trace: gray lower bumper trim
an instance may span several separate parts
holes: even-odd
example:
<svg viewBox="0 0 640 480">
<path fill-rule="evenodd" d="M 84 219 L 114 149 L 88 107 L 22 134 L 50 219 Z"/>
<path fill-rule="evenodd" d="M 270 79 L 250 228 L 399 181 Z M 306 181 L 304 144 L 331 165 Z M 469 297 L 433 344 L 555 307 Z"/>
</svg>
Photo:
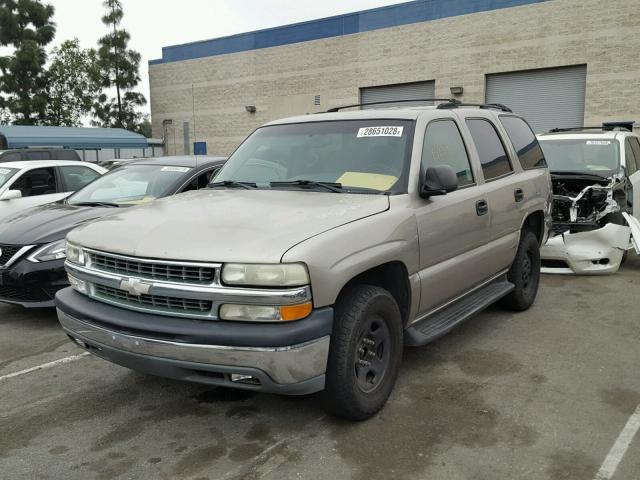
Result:
<svg viewBox="0 0 640 480">
<path fill-rule="evenodd" d="M 325 374 L 330 340 L 329 335 L 308 343 L 288 347 L 266 348 L 188 344 L 135 336 L 105 329 L 77 319 L 66 314 L 58 309 L 58 318 L 63 328 L 70 336 L 88 343 L 94 342 L 121 352 L 126 352 L 136 355 L 209 365 L 255 369 L 262 371 L 278 384 L 296 384 Z"/>
</svg>

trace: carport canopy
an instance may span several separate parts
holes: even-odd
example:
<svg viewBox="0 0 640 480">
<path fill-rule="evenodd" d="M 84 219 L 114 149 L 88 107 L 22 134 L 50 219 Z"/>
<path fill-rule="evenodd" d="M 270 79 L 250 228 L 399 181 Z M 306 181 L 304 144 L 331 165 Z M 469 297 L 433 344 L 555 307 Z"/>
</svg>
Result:
<svg viewBox="0 0 640 480">
<path fill-rule="evenodd" d="M 50 126 L 0 126 L 0 150 L 14 148 L 37 147 L 58 147 L 75 149 L 79 150 L 88 149 L 117 148 L 148 148 L 147 138 L 142 135 L 119 128 L 54 127 Z"/>
</svg>

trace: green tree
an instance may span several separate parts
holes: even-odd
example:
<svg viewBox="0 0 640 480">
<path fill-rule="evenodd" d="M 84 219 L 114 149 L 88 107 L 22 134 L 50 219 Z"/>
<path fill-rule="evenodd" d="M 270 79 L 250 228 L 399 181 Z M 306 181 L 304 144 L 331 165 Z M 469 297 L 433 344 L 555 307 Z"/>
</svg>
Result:
<svg viewBox="0 0 640 480">
<path fill-rule="evenodd" d="M 96 62 L 96 54 L 94 50 L 81 49 L 78 38 L 64 42 L 52 51 L 52 60 L 48 70 L 48 94 L 49 100 L 46 111 L 46 124 L 58 126 L 81 126 L 83 117 L 90 113 L 94 102 L 100 91 L 100 86 L 96 79 L 96 75 L 94 71 Z"/>
<path fill-rule="evenodd" d="M 97 54 L 97 70 L 103 91 L 94 104 L 93 111 L 95 118 L 92 124 L 107 127 L 118 127 L 138 131 L 142 116 L 138 108 L 146 104 L 146 99 L 141 93 L 133 91 L 140 81 L 139 71 L 140 53 L 127 48 L 130 37 L 129 33 L 120 27 L 121 22 L 124 14 L 120 0 L 105 0 L 103 4 L 108 12 L 102 17 L 102 22 L 112 30 L 98 41 L 99 46 Z M 106 92 L 115 91 L 115 99 Z"/>
<path fill-rule="evenodd" d="M 50 5 L 46 5 L 37 0 L 0 0 L 0 46 L 13 48 L 13 54 L 0 57 L 0 110 L 5 109 L 9 111 L 14 123 L 26 125 L 38 124 L 44 121 L 47 102 L 46 92 L 47 80 L 44 67 L 47 57 L 44 47 L 51 42 L 55 34 L 55 24 L 51 20 L 55 9 Z"/>
<path fill-rule="evenodd" d="M 149 115 L 143 115 L 141 120 L 138 125 L 136 132 L 141 134 L 148 138 L 152 138 L 152 126 Z"/>
</svg>

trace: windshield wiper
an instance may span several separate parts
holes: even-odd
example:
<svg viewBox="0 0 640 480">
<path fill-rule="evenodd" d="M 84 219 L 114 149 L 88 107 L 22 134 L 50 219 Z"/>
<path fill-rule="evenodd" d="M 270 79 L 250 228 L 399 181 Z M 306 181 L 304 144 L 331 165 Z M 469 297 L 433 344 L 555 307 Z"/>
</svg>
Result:
<svg viewBox="0 0 640 480">
<path fill-rule="evenodd" d="M 299 186 L 304 187 L 323 188 L 326 190 L 336 193 L 344 193 L 344 191 L 341 183 L 329 182 L 324 182 L 308 180 L 297 180 L 293 181 L 273 182 L 269 183 L 271 187 L 292 187 Z"/>
<path fill-rule="evenodd" d="M 77 206 L 100 207 L 104 207 L 119 208 L 120 206 L 119 204 L 108 202 L 82 202 L 78 203 L 70 204 L 70 205 Z"/>
<path fill-rule="evenodd" d="M 252 189 L 256 189 L 257 187 L 256 183 L 248 182 L 241 182 L 229 180 L 224 180 L 226 181 L 215 182 L 208 185 L 207 188 L 227 187 L 228 188 L 240 187 L 248 190 Z"/>
</svg>

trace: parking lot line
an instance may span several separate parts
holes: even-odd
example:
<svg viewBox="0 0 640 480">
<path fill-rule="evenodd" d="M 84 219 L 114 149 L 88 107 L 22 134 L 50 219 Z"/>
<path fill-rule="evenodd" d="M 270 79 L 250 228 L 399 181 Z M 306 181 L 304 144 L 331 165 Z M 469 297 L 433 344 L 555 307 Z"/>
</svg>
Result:
<svg viewBox="0 0 640 480">
<path fill-rule="evenodd" d="M 636 434 L 640 428 L 640 404 L 631 416 L 617 439 L 595 477 L 595 480 L 608 480 L 612 479 L 619 465 L 631 444 Z"/>
<path fill-rule="evenodd" d="M 73 362 L 90 355 L 87 351 L 80 354 L 67 357 L 51 362 L 13 373 L 5 375 L 0 377 L 0 381 L 1 381 L 17 377 L 37 371 L 49 369 L 59 365 L 68 363 Z"/>
</svg>

